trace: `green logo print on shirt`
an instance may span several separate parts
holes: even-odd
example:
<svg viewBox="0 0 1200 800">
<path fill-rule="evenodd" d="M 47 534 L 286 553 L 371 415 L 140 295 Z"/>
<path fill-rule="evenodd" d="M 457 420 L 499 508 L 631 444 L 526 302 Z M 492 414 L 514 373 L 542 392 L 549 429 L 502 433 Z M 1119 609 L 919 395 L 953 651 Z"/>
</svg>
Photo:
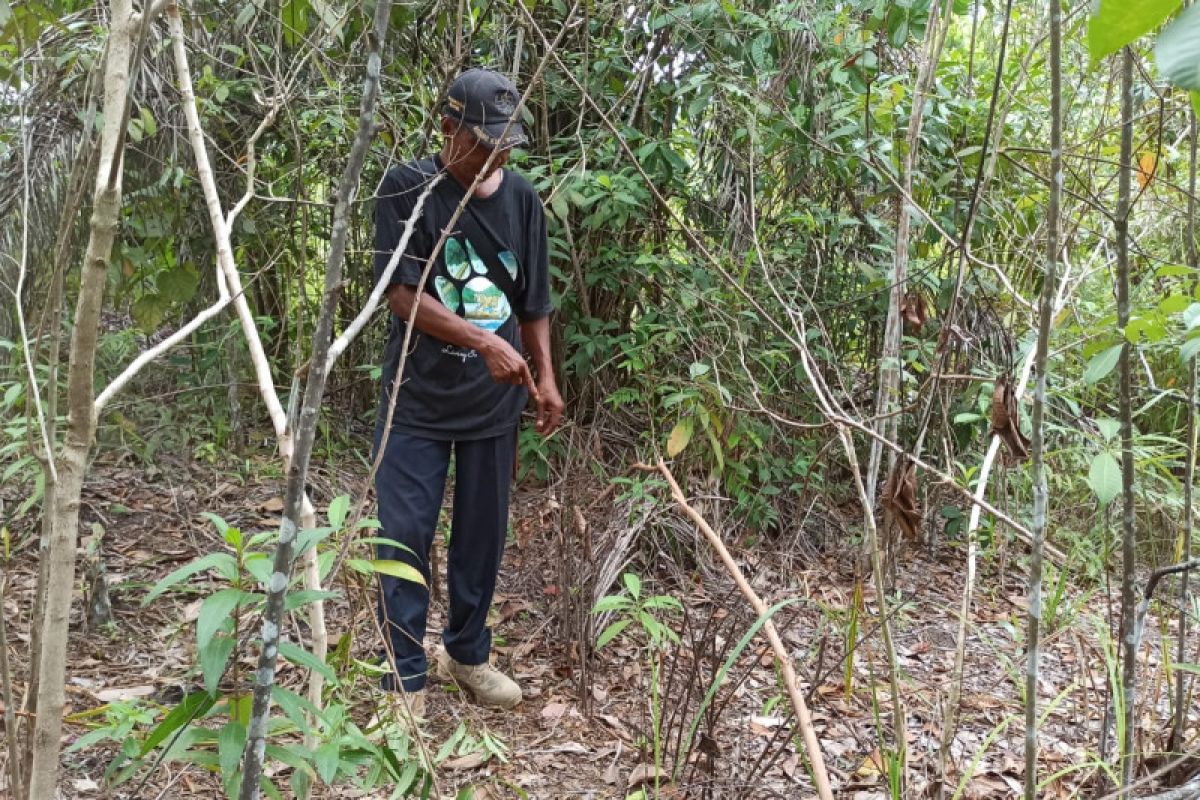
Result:
<svg viewBox="0 0 1200 800">
<path fill-rule="evenodd" d="M 511 315 L 511 307 L 505 294 L 487 278 L 487 268 L 468 239 L 459 240 L 451 237 L 445 244 L 445 261 L 447 269 L 453 280 L 440 276 L 435 279 L 435 288 L 439 298 L 446 307 L 456 313 L 464 309 L 466 319 L 476 325 L 494 333 Z M 511 277 L 515 280 L 517 271 L 517 260 L 510 251 L 502 251 L 498 256 Z M 474 276 L 466 280 L 473 272 Z"/>
</svg>

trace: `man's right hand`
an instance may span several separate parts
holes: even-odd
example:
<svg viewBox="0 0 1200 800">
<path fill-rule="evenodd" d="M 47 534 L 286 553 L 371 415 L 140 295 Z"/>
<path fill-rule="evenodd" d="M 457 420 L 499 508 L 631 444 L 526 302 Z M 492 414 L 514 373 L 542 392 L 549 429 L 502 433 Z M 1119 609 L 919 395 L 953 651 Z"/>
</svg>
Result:
<svg viewBox="0 0 1200 800">
<path fill-rule="evenodd" d="M 493 379 L 500 383 L 526 386 L 535 403 L 539 396 L 530 368 L 522 356 L 503 338 L 476 326 L 446 308 L 435 298 L 424 295 L 418 307 L 415 321 L 416 329 L 457 346 L 476 350 L 482 355 Z M 417 297 L 415 287 L 404 285 L 392 285 L 387 291 L 389 306 L 393 313 L 401 319 L 407 321 Z"/>
<path fill-rule="evenodd" d="M 534 401 L 538 401 L 538 391 L 527 363 L 510 344 L 499 336 L 491 335 L 488 344 L 479 348 L 492 377 L 496 382 L 515 385 L 525 385 Z"/>
</svg>

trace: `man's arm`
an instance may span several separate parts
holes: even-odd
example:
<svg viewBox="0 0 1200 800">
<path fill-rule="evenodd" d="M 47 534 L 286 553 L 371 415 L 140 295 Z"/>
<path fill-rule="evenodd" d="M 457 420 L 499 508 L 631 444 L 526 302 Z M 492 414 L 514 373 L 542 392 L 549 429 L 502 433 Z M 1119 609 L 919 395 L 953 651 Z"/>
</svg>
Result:
<svg viewBox="0 0 1200 800">
<path fill-rule="evenodd" d="M 538 432 L 545 436 L 550 435 L 558 426 L 564 409 L 564 405 L 557 387 L 550 354 L 549 316 L 522 322 L 520 327 L 522 340 L 525 351 L 531 356 L 537 376 L 538 393 L 534 395 L 538 407 L 536 425 Z"/>
<path fill-rule="evenodd" d="M 496 335 L 466 321 L 429 296 L 424 296 L 418 306 L 414 323 L 417 330 L 441 340 L 461 347 L 478 351 L 484 359 L 493 378 L 498 382 L 526 386 L 535 400 L 540 403 L 538 387 L 534 382 L 528 365 L 508 342 Z M 391 312 L 401 319 L 407 321 L 416 298 L 416 287 L 396 284 L 387 289 L 386 295 Z"/>
</svg>

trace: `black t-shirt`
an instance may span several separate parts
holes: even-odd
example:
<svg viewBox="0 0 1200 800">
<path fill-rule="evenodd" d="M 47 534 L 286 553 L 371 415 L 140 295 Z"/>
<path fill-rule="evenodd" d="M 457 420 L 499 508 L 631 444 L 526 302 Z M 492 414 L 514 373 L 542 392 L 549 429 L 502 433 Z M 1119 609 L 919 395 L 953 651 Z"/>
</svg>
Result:
<svg viewBox="0 0 1200 800">
<path fill-rule="evenodd" d="M 521 353 L 518 320 L 537 320 L 551 314 L 545 215 L 539 198 L 527 179 L 506 169 L 499 189 L 487 198 L 472 197 L 443 246 L 427 280 L 425 302 L 436 301 L 476 325 L 497 334 Z M 513 429 L 528 400 L 526 387 L 496 383 L 480 354 L 415 330 L 393 419 L 392 429 L 445 440 L 489 438 Z M 439 158 L 416 161 L 387 171 L 375 207 L 374 279 L 378 283 L 400 240 L 404 227 L 425 187 L 442 167 Z M 416 286 L 432 250 L 464 195 L 464 188 L 447 172 L 428 198 L 390 283 Z M 385 420 L 407 323 L 392 314 L 382 368 L 382 399 L 377 418 L 380 424 Z"/>
</svg>

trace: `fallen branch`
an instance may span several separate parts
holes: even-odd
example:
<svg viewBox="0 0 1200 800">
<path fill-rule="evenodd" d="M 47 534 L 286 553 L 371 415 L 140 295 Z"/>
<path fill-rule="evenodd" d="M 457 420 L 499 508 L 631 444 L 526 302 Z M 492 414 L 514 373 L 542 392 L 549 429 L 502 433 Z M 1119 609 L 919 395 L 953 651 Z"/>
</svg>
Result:
<svg viewBox="0 0 1200 800">
<path fill-rule="evenodd" d="M 790 657 L 772 621 L 768 617 L 762 627 L 776 657 L 808 754 L 818 795 L 823 800 L 833 800 L 833 795 L 819 742 Z M 737 585 L 739 590 L 751 605 L 759 617 L 767 617 L 770 609 L 749 584 L 719 536 L 699 513 L 689 503 L 667 465 L 660 459 L 655 466 L 638 464 L 641 469 L 660 472 L 668 483 L 673 498 L 682 510 L 697 526 L 718 554 L 724 566 Z"/>
</svg>

